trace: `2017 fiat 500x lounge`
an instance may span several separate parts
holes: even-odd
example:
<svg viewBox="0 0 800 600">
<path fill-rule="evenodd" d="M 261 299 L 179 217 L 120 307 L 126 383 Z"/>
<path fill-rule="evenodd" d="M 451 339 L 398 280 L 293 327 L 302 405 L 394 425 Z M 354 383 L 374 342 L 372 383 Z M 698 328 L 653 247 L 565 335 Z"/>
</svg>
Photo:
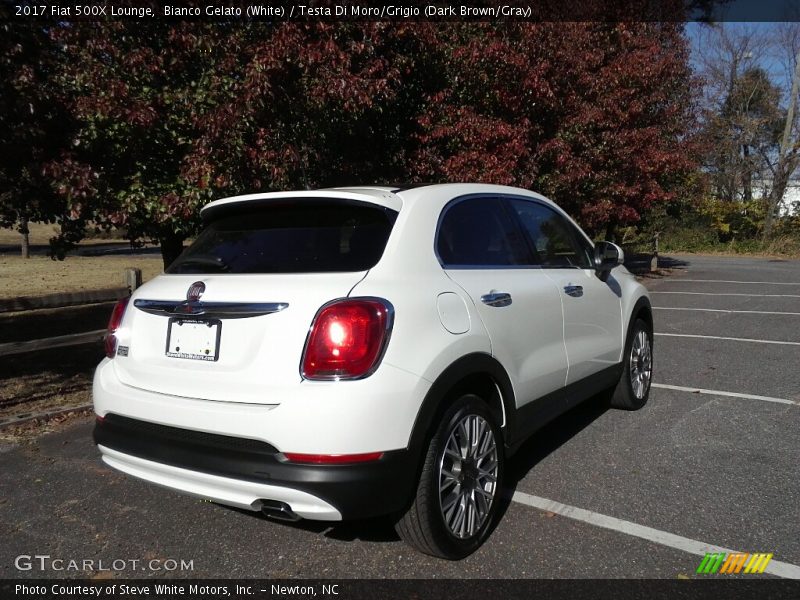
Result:
<svg viewBox="0 0 800 600">
<path fill-rule="evenodd" d="M 652 372 L 652 314 L 646 291 L 622 265 L 622 251 L 610 242 L 594 244 L 558 206 L 540 195 L 520 189 L 490 185 L 452 184 L 407 188 L 369 187 L 259 194 L 216 200 L 202 210 L 206 228 L 170 268 L 115 307 L 106 341 L 107 354 L 94 378 L 95 440 L 106 464 L 133 476 L 203 498 L 289 520 L 302 518 L 332 521 L 392 514 L 400 537 L 424 553 L 457 560 L 475 551 L 487 536 L 499 502 L 506 458 L 533 432 L 575 404 L 607 390 L 612 406 L 635 410 L 647 402 Z"/>
</svg>

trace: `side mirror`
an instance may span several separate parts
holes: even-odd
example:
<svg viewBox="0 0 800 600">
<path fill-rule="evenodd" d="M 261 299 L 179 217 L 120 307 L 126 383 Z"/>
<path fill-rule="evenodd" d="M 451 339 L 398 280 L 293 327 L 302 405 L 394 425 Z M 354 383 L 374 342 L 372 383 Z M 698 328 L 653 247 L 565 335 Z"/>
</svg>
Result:
<svg viewBox="0 0 800 600">
<path fill-rule="evenodd" d="M 618 245 L 606 241 L 602 241 L 595 244 L 594 267 L 598 276 L 602 281 L 606 281 L 612 269 L 624 262 L 624 251 Z"/>
</svg>

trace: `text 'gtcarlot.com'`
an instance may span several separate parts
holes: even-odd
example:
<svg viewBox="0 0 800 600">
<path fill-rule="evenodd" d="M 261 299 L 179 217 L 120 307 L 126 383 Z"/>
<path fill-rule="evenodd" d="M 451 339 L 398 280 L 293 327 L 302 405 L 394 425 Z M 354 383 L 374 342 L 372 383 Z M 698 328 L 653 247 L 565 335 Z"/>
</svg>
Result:
<svg viewBox="0 0 800 600">
<path fill-rule="evenodd" d="M 20 571 L 69 571 L 73 572 L 82 571 L 92 572 L 105 571 L 194 571 L 193 560 L 159 559 L 115 559 L 111 560 L 95 559 L 54 558 L 50 555 L 20 555 L 15 558 L 14 564 L 16 569 Z"/>
</svg>

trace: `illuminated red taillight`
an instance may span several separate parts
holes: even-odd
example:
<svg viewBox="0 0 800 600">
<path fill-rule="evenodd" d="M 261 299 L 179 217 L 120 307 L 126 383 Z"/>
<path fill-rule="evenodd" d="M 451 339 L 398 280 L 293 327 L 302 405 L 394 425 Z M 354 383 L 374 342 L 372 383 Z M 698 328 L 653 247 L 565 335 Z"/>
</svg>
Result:
<svg viewBox="0 0 800 600">
<path fill-rule="evenodd" d="M 393 308 L 389 302 L 375 298 L 357 298 L 336 301 L 323 306 L 315 317 L 308 335 L 301 365 L 301 373 L 304 378 L 320 380 L 352 379 L 364 377 L 370 374 L 378 367 L 390 335 L 393 322 Z"/>
<path fill-rule="evenodd" d="M 121 323 L 129 300 L 129 298 L 125 298 L 118 301 L 115 305 L 110 318 L 108 325 L 107 333 L 104 339 L 106 356 L 110 358 L 115 357 L 117 341 L 115 334 Z"/>
<path fill-rule="evenodd" d="M 317 454 L 285 453 L 283 454 L 289 461 L 294 462 L 312 464 L 342 464 L 367 462 L 379 460 L 383 456 L 383 452 L 370 452 L 372 453 L 335 455 Z"/>
</svg>

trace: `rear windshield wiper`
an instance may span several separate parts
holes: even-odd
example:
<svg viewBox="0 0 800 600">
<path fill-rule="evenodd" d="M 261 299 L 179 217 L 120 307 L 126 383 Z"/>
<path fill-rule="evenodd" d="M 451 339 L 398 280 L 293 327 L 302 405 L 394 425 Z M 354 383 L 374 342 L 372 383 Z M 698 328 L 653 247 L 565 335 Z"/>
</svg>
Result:
<svg viewBox="0 0 800 600">
<path fill-rule="evenodd" d="M 228 271 L 229 267 L 221 257 L 209 255 L 198 255 L 188 257 L 178 262 L 171 271 L 174 272 L 179 272 L 183 271 L 183 268 L 191 265 L 195 265 L 199 267 L 208 267 L 223 272 Z"/>
</svg>

